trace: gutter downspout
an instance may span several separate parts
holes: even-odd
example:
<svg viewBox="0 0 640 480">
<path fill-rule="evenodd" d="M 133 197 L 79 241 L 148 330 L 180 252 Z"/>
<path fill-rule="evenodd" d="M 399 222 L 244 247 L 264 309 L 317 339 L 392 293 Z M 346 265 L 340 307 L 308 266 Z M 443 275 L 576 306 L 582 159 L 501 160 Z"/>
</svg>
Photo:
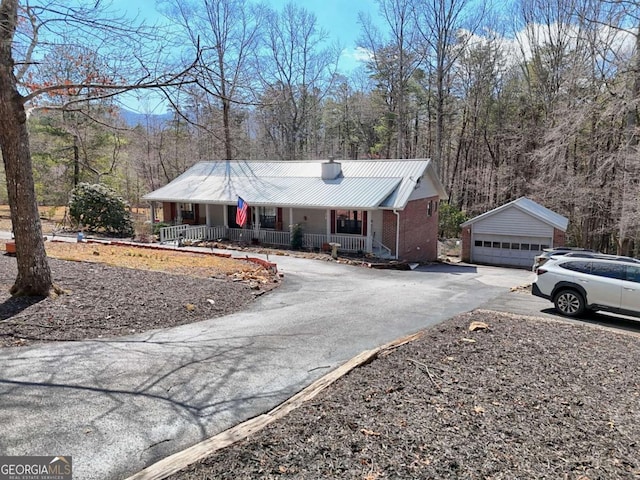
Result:
<svg viewBox="0 0 640 480">
<path fill-rule="evenodd" d="M 399 239 L 400 219 L 400 215 L 396 208 L 395 210 L 394 208 L 393 212 L 396 216 L 396 240 L 395 259 L 398 260 L 399 258 Z"/>
</svg>

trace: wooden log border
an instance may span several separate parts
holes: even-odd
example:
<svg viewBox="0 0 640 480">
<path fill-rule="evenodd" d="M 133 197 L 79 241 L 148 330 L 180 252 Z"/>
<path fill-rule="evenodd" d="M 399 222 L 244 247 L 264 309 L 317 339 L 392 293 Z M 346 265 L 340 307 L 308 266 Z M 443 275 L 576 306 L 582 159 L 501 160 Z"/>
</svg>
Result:
<svg viewBox="0 0 640 480">
<path fill-rule="evenodd" d="M 396 340 L 374 349 L 364 351 L 329 373 L 317 380 L 301 391 L 267 413 L 257 416 L 173 455 L 157 462 L 128 478 L 127 480 L 158 480 L 163 479 L 204 458 L 219 450 L 245 439 L 277 420 L 282 418 L 292 411 L 298 408 L 354 369 L 367 364 L 374 360 L 378 356 L 411 342 L 421 337 L 424 333 L 422 331 Z"/>
</svg>

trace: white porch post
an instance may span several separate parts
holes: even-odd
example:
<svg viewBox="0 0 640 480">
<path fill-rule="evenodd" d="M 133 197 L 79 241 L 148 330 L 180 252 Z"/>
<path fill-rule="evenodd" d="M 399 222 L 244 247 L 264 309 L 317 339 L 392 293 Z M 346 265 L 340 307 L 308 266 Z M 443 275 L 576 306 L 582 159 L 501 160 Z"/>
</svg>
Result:
<svg viewBox="0 0 640 480">
<path fill-rule="evenodd" d="M 368 252 L 372 252 L 373 250 L 373 245 L 372 230 L 373 220 L 372 222 L 373 212 L 371 211 L 367 211 L 367 222 L 366 229 L 367 233 L 366 240 L 366 251 Z"/>
<path fill-rule="evenodd" d="M 228 228 L 229 226 L 228 207 L 227 205 L 223 205 L 223 220 L 224 226 Z"/>
<path fill-rule="evenodd" d="M 326 212 L 326 227 L 327 243 L 331 243 L 331 211 L 329 208 Z"/>
<path fill-rule="evenodd" d="M 253 209 L 254 215 L 254 228 L 255 236 L 259 238 L 259 232 L 260 228 L 259 221 L 259 208 L 255 208 Z"/>
<path fill-rule="evenodd" d="M 212 211 L 214 206 L 211 204 L 207 204 L 205 205 L 206 211 L 205 210 L 206 216 L 206 225 L 209 227 L 213 226 L 213 211 Z"/>
</svg>

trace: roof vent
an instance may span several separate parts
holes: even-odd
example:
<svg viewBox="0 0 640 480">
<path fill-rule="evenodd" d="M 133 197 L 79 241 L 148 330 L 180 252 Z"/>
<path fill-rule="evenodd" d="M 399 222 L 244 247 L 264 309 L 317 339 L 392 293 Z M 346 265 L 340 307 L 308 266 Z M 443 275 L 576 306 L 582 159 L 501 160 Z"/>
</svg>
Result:
<svg viewBox="0 0 640 480">
<path fill-rule="evenodd" d="M 327 162 L 322 163 L 321 168 L 321 176 L 323 180 L 332 180 L 337 178 L 341 173 L 341 165 L 339 162 L 335 162 L 331 159 Z"/>
</svg>

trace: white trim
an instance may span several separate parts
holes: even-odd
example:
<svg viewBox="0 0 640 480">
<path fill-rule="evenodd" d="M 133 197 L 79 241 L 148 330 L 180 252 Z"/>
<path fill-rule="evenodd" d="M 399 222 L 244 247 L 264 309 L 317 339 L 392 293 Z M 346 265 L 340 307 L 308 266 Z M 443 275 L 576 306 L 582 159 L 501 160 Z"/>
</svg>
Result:
<svg viewBox="0 0 640 480">
<path fill-rule="evenodd" d="M 567 230 L 569 220 L 565 217 L 542 206 L 531 200 L 526 197 L 521 197 L 516 200 L 510 202 L 473 218 L 461 224 L 461 227 L 466 227 L 511 208 L 515 208 L 530 215 L 547 224 L 564 232 Z"/>
</svg>

